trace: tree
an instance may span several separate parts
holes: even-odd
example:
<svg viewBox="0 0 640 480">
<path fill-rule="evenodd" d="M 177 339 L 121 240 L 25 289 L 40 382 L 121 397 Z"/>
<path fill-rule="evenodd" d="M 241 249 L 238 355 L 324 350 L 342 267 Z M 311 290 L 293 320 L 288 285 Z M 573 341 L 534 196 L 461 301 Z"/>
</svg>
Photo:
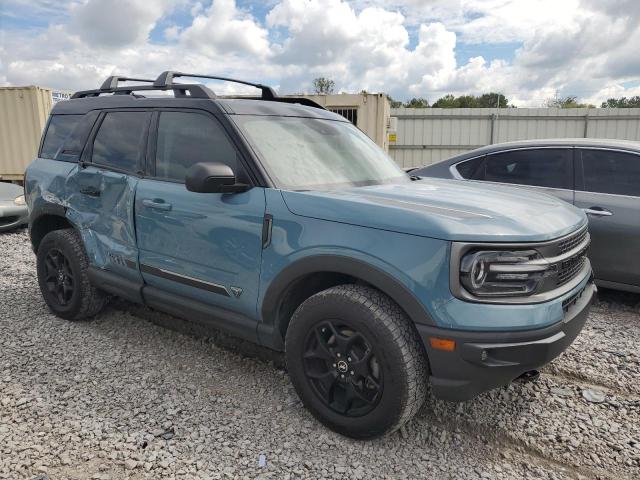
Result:
<svg viewBox="0 0 640 480">
<path fill-rule="evenodd" d="M 472 95 L 463 95 L 456 97 L 451 94 L 446 95 L 437 100 L 432 106 L 436 108 L 507 108 L 510 106 L 507 98 L 502 93 L 490 92 L 478 96 Z"/>
<path fill-rule="evenodd" d="M 625 97 L 617 98 L 610 98 L 606 101 L 601 103 L 601 108 L 640 108 L 640 96 L 635 96 L 630 98 Z"/>
<path fill-rule="evenodd" d="M 390 107 L 393 108 L 398 108 L 403 106 L 402 102 L 400 101 L 395 100 L 388 94 L 386 94 L 386 96 L 390 104 Z"/>
<path fill-rule="evenodd" d="M 548 99 L 545 106 L 552 108 L 595 108 L 595 105 L 584 103 L 578 102 L 577 96 L 570 95 L 565 97 Z"/>
<path fill-rule="evenodd" d="M 319 77 L 313 80 L 313 86 L 316 94 L 322 94 L 327 95 L 333 93 L 335 85 L 334 81 L 324 77 Z"/>
<path fill-rule="evenodd" d="M 506 108 L 510 107 L 508 99 L 501 93 L 490 92 L 490 93 L 481 94 L 478 98 L 479 108 L 495 108 L 497 107 L 502 108 Z"/>
<path fill-rule="evenodd" d="M 410 100 L 404 104 L 404 107 L 409 108 L 427 108 L 429 107 L 429 103 L 427 99 L 425 98 L 415 98 L 415 97 Z"/>
<path fill-rule="evenodd" d="M 451 94 L 447 94 L 436 101 L 431 107 L 438 108 L 459 108 L 460 104 L 459 100 Z"/>
</svg>

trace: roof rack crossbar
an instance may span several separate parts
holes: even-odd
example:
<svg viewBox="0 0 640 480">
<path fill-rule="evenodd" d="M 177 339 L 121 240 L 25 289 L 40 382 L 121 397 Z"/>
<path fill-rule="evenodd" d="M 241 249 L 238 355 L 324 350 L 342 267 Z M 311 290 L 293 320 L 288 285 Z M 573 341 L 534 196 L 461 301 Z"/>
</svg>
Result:
<svg viewBox="0 0 640 480">
<path fill-rule="evenodd" d="M 249 82 L 241 80 L 224 77 L 216 76 L 195 74 L 172 71 L 163 71 L 157 78 L 154 83 L 154 86 L 161 87 L 159 86 L 167 87 L 165 86 L 175 85 L 173 82 L 173 78 L 178 77 L 182 77 L 205 78 L 242 84 L 252 86 L 261 90 L 262 94 L 262 99 L 267 100 L 274 100 L 278 95 L 272 87 L 261 84 Z"/>
<path fill-rule="evenodd" d="M 182 97 L 186 96 L 188 91 L 190 98 L 199 98 L 212 99 L 216 98 L 215 93 L 205 86 L 198 84 L 174 84 L 166 86 L 144 85 L 138 85 L 123 87 L 107 88 L 79 91 L 73 94 L 71 98 L 74 99 L 90 97 L 97 97 L 103 94 L 113 93 L 112 94 L 124 95 L 139 91 L 173 91 L 176 97 Z"/>
<path fill-rule="evenodd" d="M 126 81 L 134 81 L 152 83 L 154 82 L 154 80 L 148 79 L 144 79 L 128 77 L 120 76 L 109 76 L 103 83 L 100 88 L 102 90 L 108 90 L 118 88 L 118 83 Z"/>
</svg>

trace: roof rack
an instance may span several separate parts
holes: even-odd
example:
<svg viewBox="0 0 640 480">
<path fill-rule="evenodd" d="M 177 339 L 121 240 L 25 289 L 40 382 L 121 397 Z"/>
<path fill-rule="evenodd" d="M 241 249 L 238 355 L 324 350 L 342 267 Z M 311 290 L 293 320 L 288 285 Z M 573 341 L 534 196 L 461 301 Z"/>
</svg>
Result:
<svg viewBox="0 0 640 480">
<path fill-rule="evenodd" d="M 143 79 L 135 78 L 120 76 L 109 76 L 103 83 L 99 89 L 104 90 L 114 89 L 118 87 L 118 82 L 131 81 L 144 82 L 153 83 L 155 80 L 147 79 Z"/>
<path fill-rule="evenodd" d="M 159 87 L 152 85 L 137 85 L 122 87 L 111 87 L 115 83 L 117 86 L 117 81 L 110 80 L 114 77 L 109 77 L 103 84 L 100 89 L 87 90 L 74 93 L 71 97 L 73 99 L 92 97 L 96 97 L 102 94 L 125 95 L 129 95 L 139 91 L 173 91 L 176 98 L 182 98 L 184 97 L 193 98 L 216 99 L 215 93 L 203 85 L 197 84 L 174 84 L 164 87 Z M 123 77 L 115 77 L 120 78 L 120 82 Z M 103 88 L 106 84 L 107 88 Z"/>
<path fill-rule="evenodd" d="M 279 97 L 273 88 L 265 85 L 224 77 L 186 73 L 173 71 L 164 71 L 154 80 L 120 76 L 110 76 L 104 81 L 99 89 L 86 90 L 74 93 L 70 98 L 75 99 L 90 97 L 97 97 L 103 94 L 142 96 L 132 92 L 157 91 L 173 91 L 176 98 L 189 98 L 212 99 L 217 98 L 216 94 L 203 84 L 182 84 L 173 82 L 174 77 L 185 77 L 204 78 L 243 84 L 261 89 L 261 97 L 240 97 L 253 100 L 267 100 L 293 104 L 295 103 L 324 110 L 325 108 L 312 100 L 302 97 Z M 152 83 L 152 85 L 141 85 L 119 86 L 119 83 L 129 81 Z M 235 98 L 231 96 L 225 98 Z"/>
<path fill-rule="evenodd" d="M 267 100 L 274 100 L 278 96 L 274 89 L 268 86 L 260 84 L 224 77 L 188 73 L 172 71 L 163 71 L 154 82 L 154 86 L 159 87 L 167 87 L 171 85 L 175 85 L 173 82 L 173 78 L 178 77 L 182 77 L 203 78 L 223 81 L 237 83 L 252 86 L 261 90 L 262 92 L 262 99 Z"/>
</svg>

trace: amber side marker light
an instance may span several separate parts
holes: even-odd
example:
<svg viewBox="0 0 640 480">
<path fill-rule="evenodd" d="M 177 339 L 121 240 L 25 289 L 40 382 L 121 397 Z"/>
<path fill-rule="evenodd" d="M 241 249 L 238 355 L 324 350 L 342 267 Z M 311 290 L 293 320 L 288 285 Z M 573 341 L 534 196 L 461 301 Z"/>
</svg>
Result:
<svg viewBox="0 0 640 480">
<path fill-rule="evenodd" d="M 456 346 L 455 341 L 451 340 L 433 337 L 429 337 L 430 344 L 432 348 L 439 350 L 448 351 L 454 351 Z"/>
</svg>

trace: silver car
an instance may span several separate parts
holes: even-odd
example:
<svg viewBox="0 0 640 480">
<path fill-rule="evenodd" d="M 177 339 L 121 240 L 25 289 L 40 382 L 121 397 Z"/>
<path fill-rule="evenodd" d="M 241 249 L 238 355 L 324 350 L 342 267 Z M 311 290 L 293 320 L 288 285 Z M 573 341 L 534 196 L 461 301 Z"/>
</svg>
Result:
<svg viewBox="0 0 640 480">
<path fill-rule="evenodd" d="M 0 232 L 7 231 L 28 224 L 28 208 L 25 201 L 23 189 L 21 186 L 9 183 L 0 182 Z"/>
<path fill-rule="evenodd" d="M 438 163 L 411 171 L 411 175 L 436 177 L 519 185 L 554 195 L 583 209 L 589 216 L 589 229 L 592 241 L 589 254 L 598 284 L 604 287 L 635 292 L 640 292 L 640 142 L 602 139 L 551 139 L 513 142 L 491 145 L 467 152 Z"/>
</svg>

